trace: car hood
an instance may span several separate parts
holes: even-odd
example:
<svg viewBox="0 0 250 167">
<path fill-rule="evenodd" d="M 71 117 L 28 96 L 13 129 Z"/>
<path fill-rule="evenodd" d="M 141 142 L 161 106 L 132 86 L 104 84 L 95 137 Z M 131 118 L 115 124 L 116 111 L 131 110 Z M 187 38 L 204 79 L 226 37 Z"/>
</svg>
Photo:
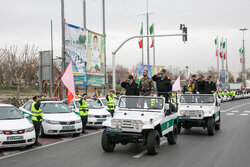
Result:
<svg viewBox="0 0 250 167">
<path fill-rule="evenodd" d="M 213 105 L 179 105 L 179 110 L 205 110 L 210 109 L 214 107 Z"/>
<path fill-rule="evenodd" d="M 110 114 L 106 109 L 102 108 L 100 109 L 89 109 L 88 114 L 95 115 L 106 115 Z"/>
<path fill-rule="evenodd" d="M 64 113 L 48 114 L 44 114 L 43 119 L 46 119 L 56 121 L 71 121 L 78 120 L 80 117 L 76 114 L 73 112 L 69 113 Z"/>
<path fill-rule="evenodd" d="M 152 120 L 150 119 L 156 120 L 162 118 L 162 115 L 165 113 L 159 112 L 151 112 L 135 111 L 116 111 L 114 116 L 113 119 L 131 120 L 140 120 L 144 122 L 147 121 Z"/>
<path fill-rule="evenodd" d="M 23 119 L 9 120 L 0 120 L 0 130 L 14 130 L 25 129 L 33 127 L 33 125 L 28 119 L 24 118 Z"/>
</svg>

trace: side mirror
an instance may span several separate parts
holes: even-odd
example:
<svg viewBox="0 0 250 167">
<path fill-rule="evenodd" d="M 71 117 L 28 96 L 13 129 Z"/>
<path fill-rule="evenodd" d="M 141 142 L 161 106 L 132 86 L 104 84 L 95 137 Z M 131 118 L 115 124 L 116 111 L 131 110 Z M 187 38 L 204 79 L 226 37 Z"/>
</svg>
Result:
<svg viewBox="0 0 250 167">
<path fill-rule="evenodd" d="M 167 110 L 169 110 L 169 104 L 167 103 L 165 103 L 164 109 Z"/>
<path fill-rule="evenodd" d="M 74 110 L 74 106 L 69 106 L 70 110 Z"/>
</svg>

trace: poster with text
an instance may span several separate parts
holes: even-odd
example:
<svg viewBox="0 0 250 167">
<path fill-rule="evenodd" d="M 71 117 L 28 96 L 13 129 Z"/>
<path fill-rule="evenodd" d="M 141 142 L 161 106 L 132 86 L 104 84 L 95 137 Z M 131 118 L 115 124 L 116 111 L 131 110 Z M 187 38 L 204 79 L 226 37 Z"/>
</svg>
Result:
<svg viewBox="0 0 250 167">
<path fill-rule="evenodd" d="M 66 68 L 71 58 L 72 60 L 73 71 L 75 84 L 77 86 L 86 86 L 87 84 L 87 74 L 86 70 L 87 60 L 86 56 L 87 50 L 87 33 L 86 29 L 69 24 L 65 24 L 65 50 L 66 64 Z"/>
</svg>

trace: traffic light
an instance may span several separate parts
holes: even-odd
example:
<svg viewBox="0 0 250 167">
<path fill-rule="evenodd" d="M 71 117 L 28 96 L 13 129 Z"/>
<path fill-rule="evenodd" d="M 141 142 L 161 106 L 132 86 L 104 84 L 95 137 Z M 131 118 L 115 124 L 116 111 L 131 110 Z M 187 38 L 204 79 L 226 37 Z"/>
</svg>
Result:
<svg viewBox="0 0 250 167">
<path fill-rule="evenodd" d="M 187 40 L 187 27 L 183 27 L 183 34 L 186 34 L 184 35 L 183 36 L 183 42 L 186 42 Z"/>
</svg>

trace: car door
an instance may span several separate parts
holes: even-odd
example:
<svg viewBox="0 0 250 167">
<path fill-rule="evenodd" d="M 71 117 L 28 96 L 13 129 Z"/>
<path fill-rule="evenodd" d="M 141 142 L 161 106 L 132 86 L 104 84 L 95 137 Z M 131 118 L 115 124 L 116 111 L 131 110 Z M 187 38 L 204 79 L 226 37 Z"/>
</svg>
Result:
<svg viewBox="0 0 250 167">
<path fill-rule="evenodd" d="M 32 116 L 31 109 L 32 101 L 29 101 L 27 102 L 21 107 L 19 109 L 22 114 L 27 114 L 30 116 L 27 118 L 31 120 Z"/>
</svg>

